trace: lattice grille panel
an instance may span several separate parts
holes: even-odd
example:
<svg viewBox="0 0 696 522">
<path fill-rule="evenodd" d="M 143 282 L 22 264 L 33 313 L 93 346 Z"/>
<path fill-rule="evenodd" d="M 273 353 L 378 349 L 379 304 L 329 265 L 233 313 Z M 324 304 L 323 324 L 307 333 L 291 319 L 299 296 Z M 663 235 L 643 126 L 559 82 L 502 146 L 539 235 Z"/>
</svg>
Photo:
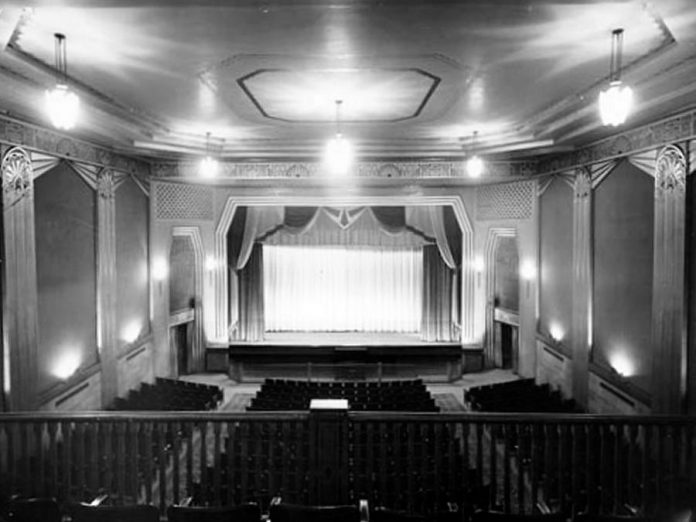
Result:
<svg viewBox="0 0 696 522">
<path fill-rule="evenodd" d="M 535 194 L 535 181 L 513 183 L 484 186 L 477 189 L 477 220 L 516 219 L 528 219 L 532 216 Z"/>
<path fill-rule="evenodd" d="M 157 183 L 156 188 L 156 218 L 163 220 L 213 220 L 213 193 L 211 188 L 203 186 L 162 183 Z"/>
</svg>

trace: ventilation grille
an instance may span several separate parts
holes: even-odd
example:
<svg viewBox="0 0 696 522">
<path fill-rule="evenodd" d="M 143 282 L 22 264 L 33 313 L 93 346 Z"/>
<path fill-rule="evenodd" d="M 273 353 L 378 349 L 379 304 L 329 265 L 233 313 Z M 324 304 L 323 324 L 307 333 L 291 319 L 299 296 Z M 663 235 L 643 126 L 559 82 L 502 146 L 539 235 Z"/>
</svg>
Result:
<svg viewBox="0 0 696 522">
<path fill-rule="evenodd" d="M 484 186 L 477 189 L 477 220 L 518 219 L 528 219 L 532 217 L 536 183 L 532 181 Z"/>
<path fill-rule="evenodd" d="M 213 221 L 213 193 L 211 188 L 203 186 L 162 183 L 157 183 L 156 188 L 156 218 L 162 220 L 196 220 Z"/>
</svg>

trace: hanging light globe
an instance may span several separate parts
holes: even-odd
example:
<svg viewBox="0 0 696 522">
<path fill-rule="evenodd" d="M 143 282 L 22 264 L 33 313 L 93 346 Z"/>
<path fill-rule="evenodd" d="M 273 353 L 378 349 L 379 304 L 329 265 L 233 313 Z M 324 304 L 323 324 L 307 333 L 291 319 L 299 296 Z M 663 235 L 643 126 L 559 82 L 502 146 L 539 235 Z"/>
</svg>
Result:
<svg viewBox="0 0 696 522">
<path fill-rule="evenodd" d="M 338 132 L 335 137 L 330 139 L 327 145 L 325 155 L 325 161 L 327 168 L 332 175 L 346 175 L 351 167 L 353 160 L 353 149 L 351 143 Z"/>
<path fill-rule="evenodd" d="M 71 91 L 67 85 L 59 83 L 53 89 L 46 91 L 45 98 L 46 110 L 50 120 L 54 127 L 63 130 L 70 130 L 75 126 L 80 112 L 80 102 L 79 98 L 75 93 Z"/>
<path fill-rule="evenodd" d="M 468 176 L 472 178 L 476 178 L 480 177 L 483 173 L 484 167 L 484 162 L 478 155 L 474 155 L 467 160 L 466 167 L 467 172 Z"/>
<path fill-rule="evenodd" d="M 199 167 L 199 173 L 201 177 L 209 179 L 217 176 L 219 172 L 219 162 L 214 158 L 209 155 L 201 160 Z"/>
<path fill-rule="evenodd" d="M 609 87 L 601 91 L 599 97 L 599 110 L 602 121 L 605 126 L 618 126 L 623 124 L 626 120 L 631 110 L 633 103 L 633 93 L 630 87 L 622 84 L 621 80 L 615 80 L 610 83 Z"/>
</svg>

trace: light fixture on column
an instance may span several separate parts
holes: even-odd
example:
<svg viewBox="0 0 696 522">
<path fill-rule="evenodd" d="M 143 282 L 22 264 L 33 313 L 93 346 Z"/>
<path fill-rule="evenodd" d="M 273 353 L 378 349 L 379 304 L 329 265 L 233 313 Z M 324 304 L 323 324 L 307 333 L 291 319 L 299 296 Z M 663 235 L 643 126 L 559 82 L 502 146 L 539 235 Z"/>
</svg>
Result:
<svg viewBox="0 0 696 522">
<path fill-rule="evenodd" d="M 632 89 L 628 86 L 622 84 L 620 77 L 622 63 L 623 29 L 615 29 L 612 33 L 612 43 L 610 67 L 610 83 L 608 87 L 600 92 L 599 99 L 599 110 L 602 121 L 605 126 L 617 126 L 621 125 L 625 122 L 632 107 L 633 97 Z"/>
<path fill-rule="evenodd" d="M 471 150 L 473 154 L 466 162 L 466 169 L 467 173 L 470 178 L 477 178 L 481 176 L 483 172 L 484 168 L 484 164 L 482 159 L 474 152 L 476 144 L 477 132 L 478 131 L 474 131 L 472 137 Z"/>
<path fill-rule="evenodd" d="M 199 167 L 199 172 L 201 177 L 208 178 L 213 178 L 217 176 L 219 171 L 219 163 L 216 158 L 211 154 L 211 149 L 210 139 L 211 135 L 209 131 L 206 135 L 206 155 L 201 161 Z"/>
<path fill-rule="evenodd" d="M 67 69 L 66 36 L 57 32 L 55 35 L 55 66 L 57 73 L 56 84 L 53 89 L 46 91 L 45 97 L 46 109 L 49 117 L 53 125 L 58 129 L 67 130 L 73 128 L 78 118 L 80 105 L 78 96 L 70 90 L 67 84 Z"/>
<path fill-rule="evenodd" d="M 325 153 L 325 163 L 329 172 L 334 175 L 346 175 L 348 172 L 353 161 L 353 151 L 351 143 L 343 136 L 341 130 L 340 109 L 342 104 L 342 100 L 336 100 L 336 133 L 334 137 L 330 139 L 327 145 Z"/>
</svg>

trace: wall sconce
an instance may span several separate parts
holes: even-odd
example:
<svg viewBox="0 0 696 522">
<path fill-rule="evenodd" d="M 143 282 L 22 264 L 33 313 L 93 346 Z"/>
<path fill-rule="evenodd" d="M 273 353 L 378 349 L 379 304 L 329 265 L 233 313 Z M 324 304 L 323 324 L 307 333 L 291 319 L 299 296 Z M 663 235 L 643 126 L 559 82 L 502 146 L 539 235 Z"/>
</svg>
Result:
<svg viewBox="0 0 696 522">
<path fill-rule="evenodd" d="M 151 271 L 151 275 L 152 279 L 158 283 L 158 289 L 161 293 L 162 289 L 162 283 L 168 276 L 168 265 L 167 261 L 163 258 L 159 257 L 154 259 L 152 263 Z"/>
<path fill-rule="evenodd" d="M 210 255 L 212 256 L 207 256 L 205 260 L 205 269 L 207 272 L 211 272 L 215 270 L 217 267 L 217 262 L 214 256 Z"/>
<path fill-rule="evenodd" d="M 140 335 L 142 327 L 140 321 L 134 320 L 125 325 L 121 333 L 122 340 L 129 344 L 133 343 Z"/>
<path fill-rule="evenodd" d="M 480 286 L 481 282 L 481 277 L 485 269 L 485 262 L 483 256 L 479 255 L 474 258 L 473 264 L 473 269 L 477 276 L 477 286 Z"/>
<path fill-rule="evenodd" d="M 535 263 L 529 259 L 522 262 L 520 266 L 519 272 L 520 278 L 526 282 L 526 297 L 528 298 L 530 294 L 530 288 L 531 282 L 536 278 L 537 272 Z"/>
<path fill-rule="evenodd" d="M 59 379 L 64 381 L 71 377 L 79 368 L 81 362 L 80 351 L 74 348 L 70 348 L 60 356 L 56 362 L 52 370 L 52 374 Z"/>
<path fill-rule="evenodd" d="M 564 337 L 565 332 L 561 326 L 557 323 L 551 323 L 549 327 L 549 333 L 553 341 L 559 343 Z"/>
<path fill-rule="evenodd" d="M 634 375 L 635 371 L 635 368 L 632 360 L 622 351 L 616 350 L 609 358 L 609 363 L 614 371 L 620 376 L 625 378 Z"/>
</svg>

